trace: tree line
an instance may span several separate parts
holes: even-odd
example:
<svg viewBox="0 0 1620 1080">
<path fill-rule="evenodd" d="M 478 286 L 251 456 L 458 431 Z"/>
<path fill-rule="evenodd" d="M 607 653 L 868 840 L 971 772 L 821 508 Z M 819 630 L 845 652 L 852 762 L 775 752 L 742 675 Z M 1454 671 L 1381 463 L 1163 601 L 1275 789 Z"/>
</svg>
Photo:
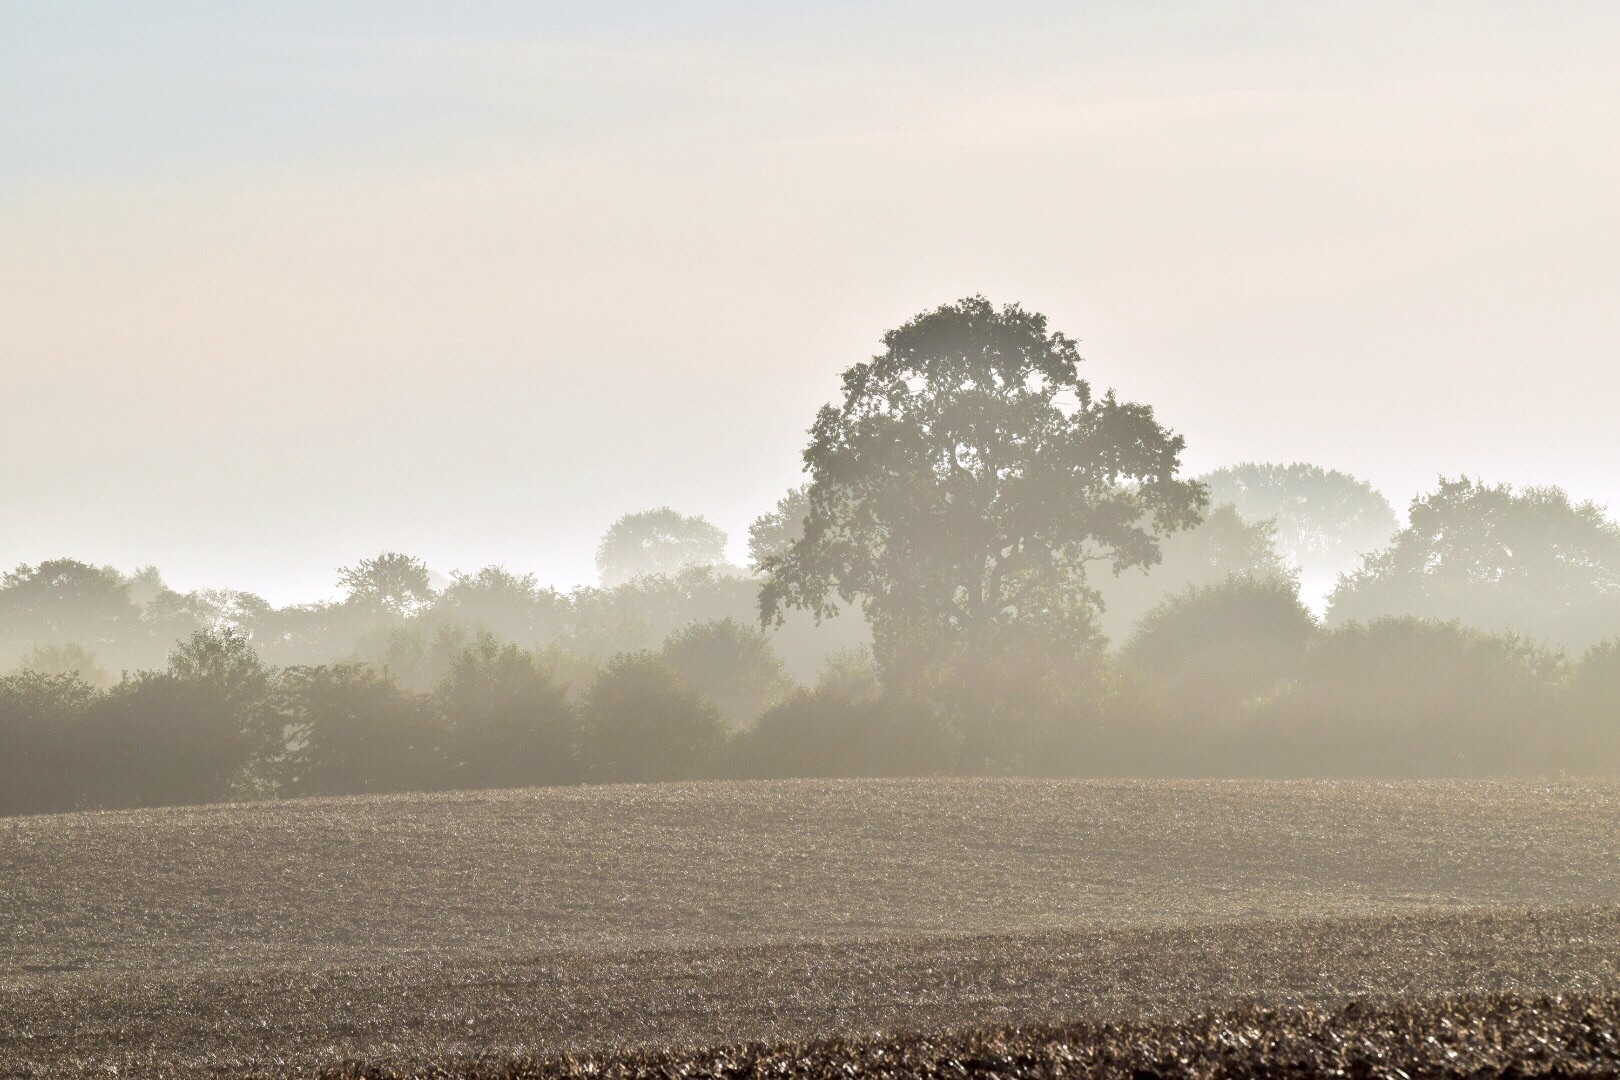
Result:
<svg viewBox="0 0 1620 1080">
<path fill-rule="evenodd" d="M 1615 769 L 1620 530 L 1599 507 L 1560 492 L 1448 477 L 1410 503 L 1405 526 L 1369 484 L 1316 466 L 1245 464 L 1190 479 L 1180 472 L 1183 442 L 1142 405 L 1091 391 L 1074 344 L 1035 314 L 973 298 L 925 313 L 885 336 L 883 352 L 845 372 L 843 399 L 818 413 L 804 457 L 807 480 L 751 526 L 746 569 L 726 565 L 724 532 L 666 507 L 625 517 L 608 529 L 596 554 L 601 585 L 562 593 L 496 566 L 436 583 L 420 560 L 388 552 L 339 570 L 342 601 L 277 608 L 240 591 L 175 592 L 150 568 L 130 575 L 65 559 L 15 569 L 0 581 L 0 706 L 1 797 L 10 811 L 161 803 L 262 795 L 693 777 L 931 773 L 1318 775 L 1463 775 Z"/>
</svg>

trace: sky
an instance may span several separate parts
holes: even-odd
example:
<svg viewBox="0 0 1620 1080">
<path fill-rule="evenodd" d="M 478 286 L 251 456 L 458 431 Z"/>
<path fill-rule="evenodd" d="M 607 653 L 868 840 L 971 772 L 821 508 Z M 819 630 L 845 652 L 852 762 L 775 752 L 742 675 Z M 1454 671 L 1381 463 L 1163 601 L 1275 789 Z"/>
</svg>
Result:
<svg viewBox="0 0 1620 1080">
<path fill-rule="evenodd" d="M 337 567 L 386 549 L 418 555 L 440 572 L 499 563 L 564 587 L 593 580 L 594 543 L 620 514 L 667 504 L 721 525 L 741 560 L 747 524 L 798 481 L 806 430 L 844 368 L 877 352 L 881 334 L 921 311 L 974 293 L 1037 310 L 1079 341 L 1090 381 L 1146 403 L 1185 440 L 1191 473 L 1245 460 L 1311 462 L 1367 478 L 1399 507 L 1442 474 L 1560 486 L 1619 507 L 1620 302 L 1620 5 L 1605 3 L 647 3 L 0 3 L 0 565 L 69 556 L 128 569 L 156 563 L 175 587 L 245 587 L 281 604 L 333 595 Z"/>
</svg>

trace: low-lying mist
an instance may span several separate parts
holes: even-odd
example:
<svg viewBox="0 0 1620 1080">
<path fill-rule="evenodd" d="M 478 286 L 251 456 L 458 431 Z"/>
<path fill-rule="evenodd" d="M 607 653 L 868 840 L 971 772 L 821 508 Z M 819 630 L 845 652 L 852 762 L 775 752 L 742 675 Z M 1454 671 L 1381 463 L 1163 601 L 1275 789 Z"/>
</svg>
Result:
<svg viewBox="0 0 1620 1080">
<path fill-rule="evenodd" d="M 606 532 L 596 553 L 600 585 L 565 593 L 496 565 L 439 579 L 416 557 L 388 551 L 336 571 L 343 600 L 278 608 L 234 589 L 176 592 L 152 566 L 129 574 L 64 558 L 15 568 L 0 583 L 0 776 L 0 812 L 15 813 L 291 795 L 719 777 L 922 775 L 1207 776 L 1466 776 L 1620 772 L 1620 525 L 1556 488 L 1516 489 L 1459 476 L 1412 500 L 1403 527 L 1385 497 L 1355 477 L 1306 464 L 1242 464 L 1190 479 L 1179 475 L 1183 439 L 1159 425 L 1149 407 L 1091 391 L 1073 343 L 1035 314 L 973 298 L 925 313 L 885 336 L 885 352 L 845 373 L 845 400 L 820 411 L 804 456 L 807 478 L 749 528 L 747 569 L 725 563 L 726 535 L 708 521 L 664 507 L 624 516 Z"/>
</svg>

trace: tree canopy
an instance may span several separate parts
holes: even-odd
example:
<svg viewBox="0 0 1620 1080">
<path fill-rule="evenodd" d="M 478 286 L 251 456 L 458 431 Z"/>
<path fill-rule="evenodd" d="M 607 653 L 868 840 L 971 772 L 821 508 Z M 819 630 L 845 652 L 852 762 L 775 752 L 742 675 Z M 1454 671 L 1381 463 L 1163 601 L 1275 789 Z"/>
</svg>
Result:
<svg viewBox="0 0 1620 1080">
<path fill-rule="evenodd" d="M 1386 546 L 1399 524 L 1387 499 L 1371 485 L 1348 474 L 1303 463 L 1283 465 L 1250 462 L 1216 470 L 1199 478 L 1208 488 L 1212 503 L 1231 503 L 1241 517 L 1250 522 L 1272 521 L 1277 548 L 1306 582 L 1326 588 L 1339 573 L 1353 566 L 1362 554 Z"/>
<path fill-rule="evenodd" d="M 528 646 L 545 642 L 556 632 L 566 615 L 567 600 L 554 590 L 540 586 L 533 574 L 516 574 L 500 566 L 487 566 L 475 573 L 452 572 L 451 581 L 437 596 L 430 614 L 436 621 L 459 624 L 492 633 L 502 640 Z"/>
<path fill-rule="evenodd" d="M 411 614 L 428 604 L 434 598 L 428 567 L 419 559 L 395 552 L 385 552 L 373 558 L 360 560 L 355 566 L 339 568 L 339 584 L 348 594 L 348 602 L 394 615 Z"/>
<path fill-rule="evenodd" d="M 751 568 L 758 572 L 771 557 L 784 554 L 803 536 L 805 521 L 809 512 L 809 485 L 800 485 L 789 490 L 777 503 L 773 510 L 760 516 L 749 526 L 748 545 Z"/>
<path fill-rule="evenodd" d="M 1465 477 L 1452 480 L 1441 478 L 1435 491 L 1412 500 L 1408 526 L 1396 534 L 1388 547 L 1367 556 L 1358 569 L 1342 578 L 1330 598 L 1328 621 L 1337 624 L 1392 614 L 1451 619 L 1485 630 L 1513 629 L 1571 647 L 1585 647 L 1613 634 L 1620 608 L 1620 526 L 1607 518 L 1603 507 L 1592 502 L 1574 502 L 1560 488 L 1490 485 Z"/>
<path fill-rule="evenodd" d="M 1242 518 L 1230 504 L 1218 504 L 1207 511 L 1203 522 L 1161 540 L 1159 563 L 1103 577 L 1096 584 L 1104 602 L 1098 624 L 1114 643 L 1124 642 L 1152 608 L 1185 589 L 1219 584 L 1235 578 L 1258 581 L 1286 580 L 1292 588 L 1297 585 L 1288 566 L 1275 547 L 1275 527 L 1269 519 L 1251 523 Z"/>
<path fill-rule="evenodd" d="M 98 654 L 117 649 L 133 637 L 144 637 L 140 608 L 131 600 L 129 582 L 112 567 L 96 567 L 71 559 L 54 559 L 32 566 L 22 565 L 0 577 L 0 648 L 11 657 L 19 656 L 31 646 L 77 643 Z"/>
<path fill-rule="evenodd" d="M 1095 395 L 1077 371 L 1081 360 L 1073 339 L 1048 329 L 1045 316 L 975 296 L 920 315 L 883 337 L 884 351 L 843 373 L 843 401 L 820 410 L 803 457 L 810 478 L 802 537 L 763 561 L 762 618 L 775 622 L 792 606 L 832 615 L 836 599 L 860 604 L 872 622 L 877 656 L 890 672 L 921 655 L 941 659 L 956 649 L 975 654 L 1020 640 L 1058 645 L 1090 643 L 1097 597 L 1087 569 L 1149 565 L 1159 558 L 1158 537 L 1198 522 L 1205 500 L 1201 486 L 1177 477 L 1183 441 L 1159 425 L 1148 406 Z"/>
<path fill-rule="evenodd" d="M 608 529 L 598 546 L 595 561 L 602 586 L 611 588 L 641 575 L 672 575 L 691 567 L 723 564 L 727 534 L 700 516 L 683 515 L 666 506 L 623 516 Z"/>
</svg>

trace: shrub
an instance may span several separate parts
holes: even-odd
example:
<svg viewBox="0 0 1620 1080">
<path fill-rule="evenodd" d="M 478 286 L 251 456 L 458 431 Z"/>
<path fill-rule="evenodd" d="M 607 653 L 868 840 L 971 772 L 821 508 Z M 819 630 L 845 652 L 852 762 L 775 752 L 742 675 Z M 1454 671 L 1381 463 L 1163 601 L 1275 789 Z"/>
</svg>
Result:
<svg viewBox="0 0 1620 1080">
<path fill-rule="evenodd" d="M 750 725 L 787 687 L 782 664 L 761 629 L 747 626 L 729 618 L 693 623 L 667 637 L 660 656 L 681 678 L 712 700 L 733 729 Z"/>
<path fill-rule="evenodd" d="M 651 652 L 624 653 L 610 659 L 587 692 L 583 712 L 583 747 L 588 777 L 595 780 L 641 782 L 700 778 L 718 773 L 727 737 L 726 726 L 716 706 L 683 679 L 666 663 Z"/>
<path fill-rule="evenodd" d="M 740 775 L 757 778 L 939 775 L 952 771 L 959 755 L 959 737 L 935 709 L 918 700 L 905 701 L 883 693 L 875 665 L 864 651 L 852 650 L 835 654 L 814 689 L 798 689 L 764 713 L 753 728 L 739 736 L 735 746 L 734 768 Z"/>
<path fill-rule="evenodd" d="M 511 645 L 501 646 L 486 635 L 476 647 L 462 651 L 451 663 L 449 672 L 437 690 L 436 700 L 449 741 L 450 778 L 457 787 L 504 787 L 566 783 L 579 780 L 577 716 L 562 687 L 532 654 Z"/>
<path fill-rule="evenodd" d="M 70 751 L 76 729 L 86 710 L 98 698 L 97 690 L 73 674 L 48 674 L 26 671 L 0 678 L 0 814 L 57 812 L 79 808 L 85 796 L 81 765 Z"/>
<path fill-rule="evenodd" d="M 1245 700 L 1269 693 L 1295 676 L 1318 629 L 1315 619 L 1299 600 L 1297 586 L 1291 579 L 1234 576 L 1218 583 L 1191 587 L 1166 599 L 1145 615 L 1122 651 L 1122 658 L 1161 687 L 1172 710 L 1194 724 L 1230 719 Z"/>
<path fill-rule="evenodd" d="M 438 789 L 448 786 L 444 750 L 445 734 L 425 701 L 402 689 L 385 674 L 365 665 L 344 664 L 318 667 L 296 667 L 282 671 L 261 721 L 267 766 L 279 792 L 290 795 L 322 795 Z"/>
<path fill-rule="evenodd" d="M 80 767 L 84 805 L 99 808 L 140 807 L 217 801 L 251 793 L 248 771 L 254 756 L 253 727 L 272 680 L 245 636 L 235 630 L 198 631 L 172 651 L 166 671 L 130 675 L 90 705 L 74 731 L 71 750 Z"/>
<path fill-rule="evenodd" d="M 1393 618 L 1350 624 L 1322 636 L 1307 654 L 1297 682 L 1258 708 L 1243 747 L 1253 768 L 1280 775 L 1434 777 L 1537 773 L 1560 767 L 1560 747 L 1568 746 L 1567 727 L 1560 718 L 1559 684 L 1565 674 L 1562 658 L 1514 636 L 1485 634 L 1460 625 L 1413 618 Z"/>
</svg>

